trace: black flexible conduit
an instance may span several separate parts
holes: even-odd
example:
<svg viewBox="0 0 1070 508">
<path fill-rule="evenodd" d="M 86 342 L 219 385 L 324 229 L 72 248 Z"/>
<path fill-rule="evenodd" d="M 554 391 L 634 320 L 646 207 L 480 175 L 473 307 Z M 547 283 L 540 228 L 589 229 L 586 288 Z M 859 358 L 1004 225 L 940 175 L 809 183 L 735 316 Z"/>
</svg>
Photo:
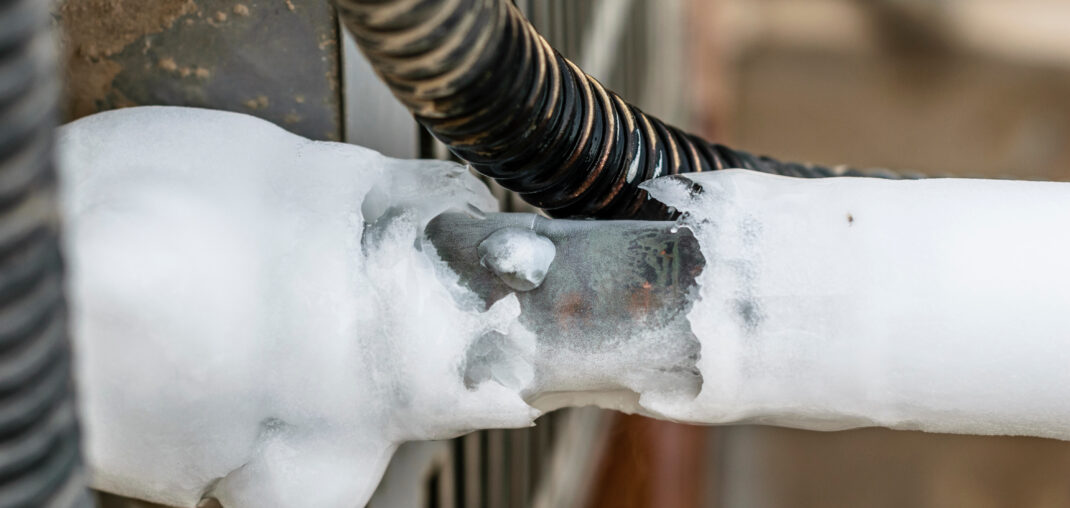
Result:
<svg viewBox="0 0 1070 508">
<path fill-rule="evenodd" d="M 558 53 L 543 39 L 515 6 L 507 0 L 334 0 L 345 24 L 382 78 L 422 125 L 478 171 L 520 194 L 525 200 L 555 216 L 584 216 L 604 218 L 665 218 L 669 211 L 651 200 L 636 186 L 646 180 L 666 175 L 730 168 L 740 168 L 801 177 L 854 176 L 896 177 L 890 172 L 865 174 L 846 168 L 833 168 L 780 161 L 710 143 L 651 117 L 607 89 Z"/>
<path fill-rule="evenodd" d="M 0 507 L 54 507 L 91 506 L 82 472 L 71 376 L 71 356 L 63 292 L 63 268 L 59 247 L 54 174 L 51 159 L 53 121 L 59 90 L 55 75 L 53 48 L 49 31 L 48 2 L 33 0 L 0 0 Z"/>
</svg>

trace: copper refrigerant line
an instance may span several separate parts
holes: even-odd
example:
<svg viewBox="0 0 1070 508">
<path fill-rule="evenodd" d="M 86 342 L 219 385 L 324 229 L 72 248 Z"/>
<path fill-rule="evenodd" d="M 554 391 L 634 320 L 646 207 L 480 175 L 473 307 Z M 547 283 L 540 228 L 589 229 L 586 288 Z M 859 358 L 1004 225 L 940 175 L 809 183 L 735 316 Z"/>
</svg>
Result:
<svg viewBox="0 0 1070 508">
<path fill-rule="evenodd" d="M 659 176 L 731 168 L 740 168 L 800 177 L 861 176 L 898 177 L 887 171 L 864 173 L 855 170 L 786 162 L 712 144 L 646 114 L 607 89 L 553 49 L 512 3 L 506 0 L 335 0 L 340 16 L 371 63 L 396 96 L 433 135 L 474 168 L 553 216 L 665 219 L 671 215 L 662 205 L 648 199 L 637 184 Z"/>
</svg>

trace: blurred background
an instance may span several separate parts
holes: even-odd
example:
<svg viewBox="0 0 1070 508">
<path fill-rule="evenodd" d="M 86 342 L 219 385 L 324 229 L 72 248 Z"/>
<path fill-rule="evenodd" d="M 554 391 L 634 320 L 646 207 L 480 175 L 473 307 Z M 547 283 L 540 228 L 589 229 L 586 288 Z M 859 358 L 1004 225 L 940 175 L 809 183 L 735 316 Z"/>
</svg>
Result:
<svg viewBox="0 0 1070 508">
<path fill-rule="evenodd" d="M 520 0 L 516 1 L 553 45 L 609 86 L 654 115 L 729 146 L 800 161 L 921 171 L 927 174 L 1070 181 L 1070 2 L 1051 0 Z M 799 508 L 852 507 L 985 508 L 1070 507 L 1070 443 L 1039 439 L 950 436 L 869 429 L 831 434 L 760 427 L 695 428 L 590 409 L 562 411 L 542 418 L 534 430 L 479 432 L 453 441 L 407 445 L 398 453 L 371 506 L 412 508 L 633 507 Z M 106 109 L 142 104 L 178 104 L 240 111 L 260 116 L 310 138 L 353 141 L 398 157 L 449 157 L 395 103 L 339 28 L 324 0 L 64 0 L 53 9 L 66 58 L 68 120 Z M 103 495 L 106 508 L 146 505 Z M 507 209 L 524 209 L 517 199 L 499 192 Z"/>
</svg>

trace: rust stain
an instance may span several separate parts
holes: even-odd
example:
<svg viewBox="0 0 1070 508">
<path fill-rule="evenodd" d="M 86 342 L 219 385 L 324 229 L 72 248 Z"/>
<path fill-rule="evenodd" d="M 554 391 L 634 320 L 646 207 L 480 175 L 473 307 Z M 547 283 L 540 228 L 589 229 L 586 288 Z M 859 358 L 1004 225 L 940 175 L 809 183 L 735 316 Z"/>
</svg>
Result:
<svg viewBox="0 0 1070 508">
<path fill-rule="evenodd" d="M 99 111 L 98 104 L 109 103 L 119 107 L 133 105 L 130 101 L 112 87 L 111 83 L 123 69 L 121 65 L 110 58 L 148 35 L 161 32 L 169 28 L 181 17 L 197 11 L 195 0 L 156 0 L 149 2 L 141 0 L 66 0 L 53 9 L 61 28 L 63 54 L 67 64 L 65 69 L 68 101 L 68 116 L 73 119 Z M 152 44 L 145 41 L 145 51 Z"/>
<path fill-rule="evenodd" d="M 123 69 L 122 65 L 110 60 L 105 59 L 91 64 L 84 62 L 69 65 L 67 71 L 68 75 L 72 74 L 79 75 L 76 88 L 68 84 L 68 114 L 73 120 L 99 111 L 97 105 L 99 101 L 109 100 L 117 107 L 128 107 L 136 105 L 132 101 L 112 89 L 112 82 Z M 66 83 L 72 83 L 72 79 L 68 78 Z"/>
<path fill-rule="evenodd" d="M 65 38 L 80 56 L 91 58 L 107 57 L 121 51 L 128 45 L 149 34 L 161 32 L 171 27 L 178 17 L 198 11 L 194 0 L 156 0 L 149 2 L 138 0 L 65 0 L 58 9 Z"/>
<path fill-rule="evenodd" d="M 583 323 L 590 319 L 591 306 L 582 293 L 574 292 L 561 296 L 555 306 L 555 313 L 556 320 L 560 328 L 565 329 L 573 329 L 577 327 L 583 326 Z"/>
<path fill-rule="evenodd" d="M 627 308 L 629 314 L 633 320 L 639 320 L 651 314 L 657 307 L 658 299 L 654 293 L 652 284 L 648 281 L 644 281 L 639 288 L 633 289 L 629 294 Z"/>
<path fill-rule="evenodd" d="M 243 103 L 248 108 L 254 110 L 262 109 L 266 108 L 269 104 L 269 97 L 262 95 L 253 98 L 248 100 Z"/>
<path fill-rule="evenodd" d="M 211 71 L 207 68 L 196 66 L 185 66 L 179 67 L 174 58 L 170 57 L 165 57 L 160 59 L 157 65 L 160 69 L 166 72 L 179 75 L 181 77 L 188 77 L 192 75 L 200 79 L 207 79 L 211 77 Z"/>
<path fill-rule="evenodd" d="M 55 0 L 51 18 L 63 37 L 68 62 L 65 70 L 68 87 L 63 122 L 101 111 L 140 104 L 180 104 L 243 111 L 283 124 L 306 136 L 316 138 L 338 138 L 340 130 L 338 79 L 337 17 L 323 0 L 291 0 L 296 18 L 287 16 L 286 0 L 275 0 L 269 9 L 258 9 L 270 4 L 246 3 L 242 0 Z M 279 61 L 303 71 L 289 81 L 266 76 L 245 63 L 275 56 L 255 40 L 268 24 L 281 17 L 277 31 L 286 54 L 278 55 Z M 284 118 L 287 113 L 298 115 L 300 119 Z"/>
<path fill-rule="evenodd" d="M 159 68 L 165 71 L 170 72 L 175 72 L 178 68 L 177 64 L 173 58 L 167 57 L 162 59 L 158 63 Z"/>
</svg>

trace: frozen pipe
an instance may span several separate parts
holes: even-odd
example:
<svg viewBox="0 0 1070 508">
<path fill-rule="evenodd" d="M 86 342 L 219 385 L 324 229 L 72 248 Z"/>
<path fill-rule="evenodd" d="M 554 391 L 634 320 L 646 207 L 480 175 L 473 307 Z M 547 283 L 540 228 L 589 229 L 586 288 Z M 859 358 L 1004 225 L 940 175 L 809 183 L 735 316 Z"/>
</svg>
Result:
<svg viewBox="0 0 1070 508">
<path fill-rule="evenodd" d="M 679 222 L 556 221 L 523 214 L 497 214 L 490 193 L 461 166 L 433 161 L 397 161 L 356 146 L 308 141 L 250 116 L 192 108 L 130 108 L 89 117 L 62 128 L 58 138 L 77 368 L 88 462 L 94 487 L 175 506 L 195 506 L 203 497 L 217 497 L 226 507 L 359 506 L 370 496 L 395 447 L 403 441 L 452 437 L 474 429 L 527 426 L 546 409 L 587 404 L 699 423 L 755 422 L 824 429 L 877 425 L 942 432 L 1025 435 L 1070 439 L 1070 238 L 1070 184 L 973 180 L 888 181 L 845 178 L 805 180 L 733 170 L 648 183 L 651 195 L 682 212 Z"/>
<path fill-rule="evenodd" d="M 541 289 L 517 294 L 528 326 L 539 334 L 536 359 L 536 379 L 527 400 L 559 399 L 562 385 L 575 393 L 549 406 L 591 401 L 587 392 L 609 388 L 634 392 L 638 398 L 629 410 L 694 423 L 752 422 L 830 430 L 873 425 L 940 432 L 1045 436 L 1070 440 L 1070 238 L 1070 184 L 946 179 L 898 181 L 841 178 L 806 180 L 735 170 L 657 180 L 646 185 L 653 196 L 684 213 L 677 225 L 535 221 L 532 226 L 573 256 L 553 269 Z M 441 253 L 463 276 L 480 271 L 464 264 L 466 236 L 479 237 L 502 226 L 505 218 L 474 219 L 456 215 L 437 218 L 427 229 Z M 663 260 L 670 272 L 685 275 L 671 282 L 674 296 L 657 298 L 661 273 L 634 276 L 633 266 L 656 266 Z M 607 404 L 596 398 L 592 402 L 620 408 L 620 397 Z M 702 254 L 688 248 L 693 233 Z M 652 240 L 659 248 L 634 248 Z"/>
<path fill-rule="evenodd" d="M 700 297 L 688 317 L 703 349 L 697 366 L 703 377 L 702 392 L 691 402 L 652 397 L 644 406 L 676 419 L 709 423 L 754 422 L 822 429 L 875 425 L 938 432 L 1037 436 L 1070 439 L 1070 206 L 1070 183 L 949 179 L 890 181 L 863 179 L 802 180 L 740 171 L 727 171 L 647 184 L 652 195 L 683 212 L 682 226 L 694 230 L 708 265 L 698 279 Z"/>
</svg>

